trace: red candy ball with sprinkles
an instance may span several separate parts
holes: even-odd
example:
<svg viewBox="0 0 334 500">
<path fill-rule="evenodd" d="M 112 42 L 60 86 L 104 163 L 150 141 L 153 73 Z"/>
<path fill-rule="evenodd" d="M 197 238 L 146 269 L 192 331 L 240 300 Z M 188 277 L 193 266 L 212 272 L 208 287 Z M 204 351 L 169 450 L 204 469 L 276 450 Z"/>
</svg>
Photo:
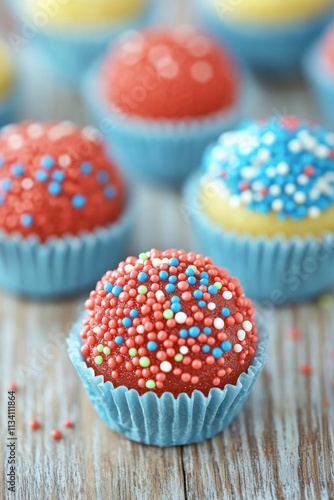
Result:
<svg viewBox="0 0 334 500">
<path fill-rule="evenodd" d="M 25 122 L 21 124 L 5 127 L 0 134 L 0 229 L 8 234 L 17 233 L 24 237 L 37 236 L 43 243 L 50 237 L 61 237 L 68 234 L 76 235 L 84 231 L 91 231 L 101 226 L 105 226 L 115 221 L 122 211 L 124 203 L 124 187 L 116 170 L 107 157 L 96 130 L 89 128 L 79 129 L 69 122 L 43 124 L 31 122 Z"/>
<path fill-rule="evenodd" d="M 189 27 L 181 27 L 163 31 L 131 32 L 123 36 L 123 40 L 108 55 L 102 67 L 101 78 L 102 91 L 110 103 L 127 114 L 147 118 L 170 119 L 197 118 L 223 111 L 233 106 L 237 100 L 239 75 L 233 61 L 224 49 L 211 39 Z"/>
<path fill-rule="evenodd" d="M 88 312 L 81 334 L 83 340 L 82 353 L 88 365 L 94 369 L 96 375 L 104 375 L 104 381 L 111 381 L 115 387 L 125 386 L 129 389 L 135 389 L 141 394 L 151 391 L 160 396 L 167 391 L 176 396 L 182 393 L 190 395 L 196 389 L 207 395 L 212 387 L 223 389 L 226 384 L 235 384 L 240 374 L 247 371 L 255 355 L 257 340 L 257 329 L 254 318 L 255 311 L 250 299 L 246 298 L 237 279 L 230 277 L 227 271 L 214 265 L 211 259 L 198 254 L 175 250 L 160 251 L 154 249 L 135 257 L 128 257 L 116 270 L 107 272 L 90 296 L 85 305 Z"/>
</svg>

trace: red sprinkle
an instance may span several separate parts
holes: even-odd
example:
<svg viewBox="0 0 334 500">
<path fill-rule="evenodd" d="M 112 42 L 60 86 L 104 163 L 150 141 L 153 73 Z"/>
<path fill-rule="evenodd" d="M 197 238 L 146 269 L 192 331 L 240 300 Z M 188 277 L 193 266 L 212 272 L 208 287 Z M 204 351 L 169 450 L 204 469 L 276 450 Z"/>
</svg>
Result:
<svg viewBox="0 0 334 500">
<path fill-rule="evenodd" d="M 311 165 L 306 165 L 308 166 L 305 166 L 303 170 L 306 175 L 310 177 L 314 175 L 315 173 L 315 167 Z"/>
<path fill-rule="evenodd" d="M 313 367 L 309 364 L 305 364 L 301 366 L 300 367 L 300 371 L 303 375 L 308 376 L 312 375 L 313 371 Z"/>
<path fill-rule="evenodd" d="M 60 440 L 62 438 L 62 434 L 60 430 L 56 429 L 54 430 L 52 430 L 51 435 L 52 439 L 56 440 Z"/>
<path fill-rule="evenodd" d="M 294 328 L 290 331 L 289 336 L 290 340 L 295 341 L 296 341 L 300 340 L 301 336 L 300 330 L 296 328 Z"/>
<path fill-rule="evenodd" d="M 66 419 L 63 423 L 64 427 L 68 428 L 72 428 L 74 427 L 74 423 L 70 420 Z"/>
<path fill-rule="evenodd" d="M 8 384 L 8 391 L 14 391 L 14 392 L 18 391 L 18 386 L 16 382 L 13 381 Z"/>
<path fill-rule="evenodd" d="M 39 421 L 34 419 L 35 420 L 31 420 L 30 425 L 29 423 L 30 428 L 34 430 L 38 430 L 41 426 L 40 422 Z"/>
</svg>

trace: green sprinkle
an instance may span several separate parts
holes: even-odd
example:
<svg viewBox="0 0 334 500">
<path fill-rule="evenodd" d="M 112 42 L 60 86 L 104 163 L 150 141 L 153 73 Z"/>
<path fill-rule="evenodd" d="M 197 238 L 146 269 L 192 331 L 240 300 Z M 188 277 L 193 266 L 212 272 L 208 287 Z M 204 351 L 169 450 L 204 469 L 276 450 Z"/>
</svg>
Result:
<svg viewBox="0 0 334 500">
<path fill-rule="evenodd" d="M 148 290 L 146 286 L 144 285 L 142 285 L 138 287 L 138 292 L 139 294 L 143 294 L 143 295 L 147 293 Z"/>
<path fill-rule="evenodd" d="M 154 389 L 156 387 L 156 383 L 152 380 L 148 380 L 146 383 L 146 387 L 149 389 Z"/>
<path fill-rule="evenodd" d="M 195 273 L 197 271 L 197 267 L 193 265 L 187 266 L 190 268 L 188 269 L 192 269 Z"/>
<path fill-rule="evenodd" d="M 98 352 L 103 352 L 103 347 L 104 347 L 101 343 L 100 346 L 99 344 L 97 348 Z"/>
<path fill-rule="evenodd" d="M 144 356 L 139 359 L 139 362 L 140 366 L 144 367 L 145 368 L 150 366 L 151 362 L 149 358 Z"/>
<path fill-rule="evenodd" d="M 145 261 L 149 258 L 148 257 L 146 253 L 140 253 L 139 258 L 140 260 Z"/>
<path fill-rule="evenodd" d="M 94 360 L 97 365 L 101 365 L 103 363 L 103 359 L 102 356 L 96 356 Z"/>
<path fill-rule="evenodd" d="M 166 309 L 163 313 L 163 317 L 166 319 L 172 319 L 174 316 L 174 314 L 172 310 L 170 309 Z"/>
<path fill-rule="evenodd" d="M 106 355 L 110 355 L 110 351 L 111 353 L 109 346 L 108 348 L 107 346 L 103 348 L 103 353 Z"/>
<path fill-rule="evenodd" d="M 177 353 L 174 357 L 174 360 L 177 362 L 181 362 L 183 359 L 183 355 L 179 353 L 178 355 Z"/>
<path fill-rule="evenodd" d="M 216 282 L 215 284 L 214 282 L 214 286 L 219 290 L 222 288 L 222 284 L 220 282 Z"/>
<path fill-rule="evenodd" d="M 137 350 L 136 348 L 130 348 L 129 351 L 129 355 L 132 357 L 136 356 L 138 351 Z"/>
</svg>

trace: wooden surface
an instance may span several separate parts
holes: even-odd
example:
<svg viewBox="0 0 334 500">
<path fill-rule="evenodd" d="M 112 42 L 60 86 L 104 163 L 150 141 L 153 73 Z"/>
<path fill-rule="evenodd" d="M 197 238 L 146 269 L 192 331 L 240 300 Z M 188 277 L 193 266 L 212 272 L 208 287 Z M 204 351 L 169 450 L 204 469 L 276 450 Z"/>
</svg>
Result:
<svg viewBox="0 0 334 500">
<path fill-rule="evenodd" d="M 314 304 L 263 312 L 271 334 L 269 346 L 269 361 L 244 410 L 225 432 L 212 440 L 198 445 L 160 450 L 132 443 L 110 431 L 96 415 L 67 356 L 65 338 L 82 305 L 84 296 L 71 301 L 52 303 L 35 303 L 0 294 L 0 350 L 1 418 L 2 468 L 6 459 L 5 446 L 7 435 L 7 384 L 11 379 L 18 382 L 20 390 L 16 393 L 17 455 L 16 495 L 7 493 L 6 498 L 42 500 L 57 499 L 165 500 L 188 499 L 194 500 L 211 499 L 334 499 L 334 300 L 327 310 Z M 164 248 L 173 246 L 191 249 L 187 225 L 181 214 L 182 201 L 179 194 L 141 187 L 138 194 L 139 200 L 138 227 L 132 244 L 134 253 L 154 246 Z M 37 71 L 29 54 L 22 54 L 24 81 L 24 99 L 21 116 L 41 119 L 70 118 L 79 122 L 85 121 L 82 105 L 76 92 L 55 84 L 45 73 Z M 317 117 L 308 93 L 299 83 L 283 89 L 263 87 L 260 100 L 252 115 L 297 113 L 307 117 Z M 61 428 L 64 438 L 56 443 L 49 437 L 53 428 Z M 39 419 L 43 427 L 35 432 L 29 428 L 29 421 Z M 62 422 L 67 418 L 72 419 L 76 427 L 64 430 Z M 291 340 L 291 329 L 299 329 L 301 336 L 299 340 Z M 306 376 L 300 369 L 306 364 L 312 366 L 312 375 Z M 4 471 L 1 470 L 0 499 L 4 491 Z M 148 228 L 145 222 L 153 205 L 154 211 Z"/>
</svg>

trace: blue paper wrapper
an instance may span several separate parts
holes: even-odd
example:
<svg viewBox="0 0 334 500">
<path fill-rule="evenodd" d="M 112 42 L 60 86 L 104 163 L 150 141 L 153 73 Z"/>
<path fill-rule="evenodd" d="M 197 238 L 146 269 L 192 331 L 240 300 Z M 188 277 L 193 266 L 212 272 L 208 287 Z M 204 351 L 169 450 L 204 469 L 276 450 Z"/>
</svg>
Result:
<svg viewBox="0 0 334 500">
<path fill-rule="evenodd" d="M 304 71 L 314 95 L 322 115 L 324 123 L 332 127 L 334 124 L 334 73 L 330 73 L 329 69 L 325 65 L 320 53 L 320 45 L 318 42 L 316 46 L 312 47 L 305 57 L 303 67 L 304 67 Z"/>
<path fill-rule="evenodd" d="M 228 231 L 224 231 L 222 227 L 212 222 L 205 214 L 205 201 L 202 205 L 198 199 L 200 175 L 196 174 L 186 184 L 184 191 L 184 212 L 188 219 L 197 242 L 199 251 L 211 257 L 217 265 L 228 269 L 232 275 L 239 278 L 247 296 L 258 301 L 268 301 L 274 305 L 281 305 L 310 299 L 332 288 L 334 284 L 334 234 L 325 234 L 319 239 L 306 235 L 304 239 L 298 237 L 286 239 L 279 235 L 273 239 L 263 236 L 256 237 L 248 235 L 241 235 Z"/>
<path fill-rule="evenodd" d="M 18 235 L 7 235 L 0 232 L 0 287 L 21 295 L 44 299 L 66 296 L 92 289 L 107 270 L 115 268 L 121 260 L 127 257 L 127 248 L 134 224 L 134 206 L 131 203 L 119 220 L 108 226 L 99 228 L 92 232 L 87 232 L 77 236 L 65 236 L 61 238 L 53 238 L 42 244 L 38 239 L 32 237 L 24 239 Z"/>
<path fill-rule="evenodd" d="M 238 56 L 256 70 L 271 76 L 281 76 L 285 78 L 295 74 L 301 66 L 303 57 L 308 48 L 318 37 L 333 18 L 333 9 L 327 10 L 309 20 L 266 25 L 242 22 L 224 22 L 206 0 L 197 0 L 201 24 L 209 33 L 213 34 L 224 43 L 228 45 Z"/>
<path fill-rule="evenodd" d="M 97 28 L 93 26 L 81 29 L 75 26 L 72 30 L 66 27 L 63 30 L 59 29 L 48 29 L 47 22 L 45 26 L 39 27 L 27 20 L 25 15 L 22 19 L 22 0 L 7 0 L 9 9 L 12 11 L 20 27 L 24 22 L 27 26 L 27 30 L 31 35 L 29 42 L 33 43 L 35 48 L 49 61 L 57 76 L 60 77 L 69 84 L 76 84 L 80 79 L 90 65 L 104 53 L 109 45 L 113 43 L 122 32 L 127 29 L 139 29 L 148 25 L 156 21 L 159 17 L 159 9 L 155 4 L 157 0 L 146 0 L 147 4 L 142 13 L 135 17 L 122 22 L 112 23 Z"/>
<path fill-rule="evenodd" d="M 234 108 L 202 119 L 186 120 L 152 120 L 126 116 L 103 100 L 98 84 L 98 76 L 100 64 L 94 66 L 86 76 L 83 86 L 83 96 L 96 127 L 104 134 L 111 155 L 129 179 L 138 178 L 154 184 L 179 185 L 195 170 L 199 167 L 204 149 L 223 132 L 236 126 L 241 119 L 251 99 L 250 94 L 254 91 L 250 78 L 246 75 L 241 81 L 247 83 L 240 88 L 238 102 Z"/>
<path fill-rule="evenodd" d="M 140 396 L 134 388 L 130 390 L 123 386 L 115 388 L 111 382 L 104 382 L 103 376 L 95 376 L 94 370 L 86 365 L 81 352 L 82 342 L 80 336 L 83 321 L 79 320 L 74 326 L 68 339 L 69 356 L 84 386 L 85 390 L 95 409 L 100 416 L 111 429 L 134 441 L 162 447 L 188 444 L 200 442 L 213 437 L 222 431 L 236 416 L 242 408 L 250 392 L 253 385 L 260 374 L 267 359 L 266 353 L 267 335 L 259 325 L 259 340 L 255 357 L 247 372 L 240 375 L 235 386 L 227 385 L 223 390 L 216 388 L 211 389 L 209 396 L 204 396 L 200 391 L 195 390 L 191 397 L 186 394 L 180 394 L 176 400 L 171 393 L 165 393 L 159 398 L 153 391 Z"/>
</svg>

